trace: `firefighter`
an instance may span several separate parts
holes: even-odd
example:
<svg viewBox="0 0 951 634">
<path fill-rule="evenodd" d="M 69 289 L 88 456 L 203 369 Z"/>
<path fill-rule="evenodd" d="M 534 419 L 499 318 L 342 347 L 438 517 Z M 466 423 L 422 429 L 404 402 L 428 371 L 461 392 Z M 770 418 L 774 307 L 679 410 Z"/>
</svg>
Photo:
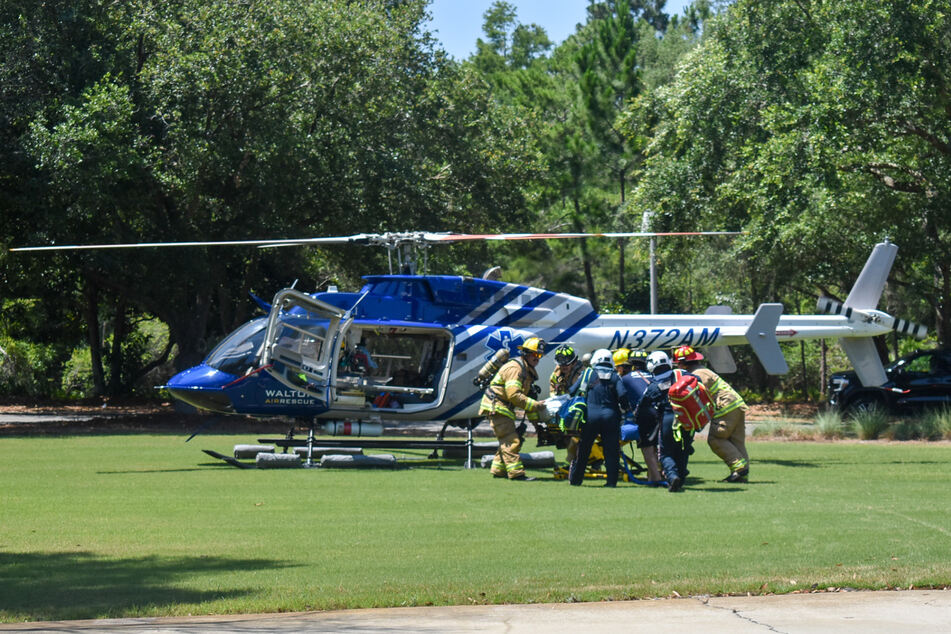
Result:
<svg viewBox="0 0 951 634">
<path fill-rule="evenodd" d="M 673 354 L 674 362 L 680 367 L 695 375 L 700 379 L 714 403 L 715 409 L 708 433 L 708 443 L 712 451 L 725 462 L 731 472 L 723 481 L 732 483 L 746 481 L 749 473 L 749 458 L 745 444 L 745 414 L 748 408 L 742 397 L 725 381 L 713 371 L 700 365 L 705 357 L 690 346 L 684 345 L 676 349 Z"/>
<path fill-rule="evenodd" d="M 566 343 L 557 348 L 554 354 L 557 365 L 550 377 L 550 392 L 551 396 L 567 394 L 572 384 L 577 380 L 584 369 L 584 364 L 580 362 L 574 349 Z M 578 440 L 577 436 L 569 436 L 566 451 L 566 459 L 569 465 L 574 459 L 577 454 Z"/>
<path fill-rule="evenodd" d="M 592 371 L 586 388 L 587 414 L 586 421 L 582 427 L 578 450 L 569 472 L 569 483 L 573 486 L 578 486 L 582 483 L 591 449 L 597 436 L 601 436 L 604 455 L 604 466 L 606 473 L 606 487 L 616 487 L 620 468 L 620 426 L 621 412 L 629 410 L 630 406 L 624 386 L 614 368 L 611 351 L 605 349 L 599 349 L 592 354 L 591 363 Z M 584 373 L 571 387 L 570 394 L 577 394 L 582 387 L 582 382 L 587 377 Z"/>
<path fill-rule="evenodd" d="M 557 365 L 550 377 L 550 392 L 552 396 L 567 394 L 570 387 L 580 375 L 583 370 L 583 365 L 579 361 L 578 357 L 574 349 L 567 344 L 563 344 L 556 349 L 554 356 Z"/>
<path fill-rule="evenodd" d="M 615 367 L 626 389 L 630 404 L 636 408 L 653 377 L 646 371 L 647 352 L 642 350 L 630 350 L 626 348 L 620 348 L 612 354 Z M 648 484 L 656 486 L 663 480 L 660 469 L 657 452 L 659 432 L 659 427 L 655 419 L 644 408 L 634 422 L 637 427 L 637 447 L 641 450 L 648 472 Z"/>
<path fill-rule="evenodd" d="M 492 461 L 491 472 L 494 477 L 525 481 L 536 480 L 526 475 L 519 453 L 522 441 L 516 426 L 516 409 L 522 409 L 530 420 L 536 420 L 545 413 L 544 401 L 538 401 L 530 395 L 538 378 L 535 368 L 545 351 L 545 342 L 537 337 L 531 337 L 520 346 L 521 356 L 509 360 L 497 372 L 486 390 L 480 405 L 479 415 L 487 415 L 500 446 Z"/>
</svg>

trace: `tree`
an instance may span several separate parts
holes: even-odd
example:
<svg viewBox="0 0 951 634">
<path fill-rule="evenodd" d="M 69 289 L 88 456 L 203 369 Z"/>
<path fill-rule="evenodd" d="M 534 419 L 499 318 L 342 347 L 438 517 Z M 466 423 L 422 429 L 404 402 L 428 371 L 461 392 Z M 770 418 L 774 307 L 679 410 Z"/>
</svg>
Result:
<svg viewBox="0 0 951 634">
<path fill-rule="evenodd" d="M 527 68 L 538 58 L 550 49 L 552 45 L 544 29 L 536 24 L 526 25 L 518 23 L 516 9 L 512 4 L 503 0 L 496 0 L 484 14 L 483 31 L 487 40 L 476 39 L 476 52 L 472 57 L 471 61 L 479 71 L 488 77 L 501 71 Z"/>
<path fill-rule="evenodd" d="M 675 82 L 645 103 L 628 132 L 642 136 L 649 129 L 648 157 L 635 199 L 657 209 L 658 228 L 679 226 L 688 221 L 708 229 L 748 229 L 751 233 L 718 268 L 724 272 L 747 266 L 757 275 L 746 293 L 751 303 L 817 288 L 833 293 L 844 293 L 855 278 L 871 243 L 887 235 L 904 243 L 894 274 L 902 304 L 916 317 L 935 323 L 940 341 L 947 343 L 949 239 L 936 220 L 947 205 L 947 71 L 940 61 L 948 51 L 947 2 L 877 3 L 789 2 L 768 3 L 740 2 L 706 26 L 703 45 L 684 59 Z M 697 263 L 688 252 L 680 254 L 686 267 Z M 926 305 L 935 307 L 933 316 L 922 312 Z"/>
<path fill-rule="evenodd" d="M 432 230 L 488 227 L 524 213 L 520 187 L 534 168 L 533 148 L 516 119 L 489 98 L 485 83 L 448 60 L 421 28 L 425 2 L 202 2 L 197 0 L 163 3 L 144 0 L 134 4 L 77 3 L 70 7 L 65 29 L 61 13 L 45 5 L 13 6 L 6 16 L 2 71 L 23 97 L 4 104 L 4 138 L 12 141 L 15 173 L 3 171 L 1 195 L 11 214 L 28 221 L 3 226 L 5 242 L 34 243 L 189 241 L 324 235 L 421 227 Z M 195 363 L 214 339 L 250 316 L 249 290 L 276 289 L 307 272 L 310 284 L 338 277 L 357 278 L 380 254 L 330 252 L 316 256 L 300 249 L 258 250 L 202 249 L 111 251 L 56 256 L 45 265 L 73 276 L 75 287 L 61 298 L 90 319 L 105 314 L 118 338 L 130 331 L 127 325 L 146 312 L 167 323 L 179 368 Z M 13 284 L 18 294 L 44 284 L 38 272 L 27 284 Z M 32 69 L 23 60 L 55 60 L 61 63 Z"/>
</svg>

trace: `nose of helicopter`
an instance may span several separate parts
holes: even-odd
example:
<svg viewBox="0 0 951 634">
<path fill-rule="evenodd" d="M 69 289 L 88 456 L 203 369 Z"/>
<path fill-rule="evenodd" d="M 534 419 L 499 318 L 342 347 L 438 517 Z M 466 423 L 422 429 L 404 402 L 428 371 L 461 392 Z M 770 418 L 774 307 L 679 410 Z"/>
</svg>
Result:
<svg viewBox="0 0 951 634">
<path fill-rule="evenodd" d="M 229 398 L 223 391 L 223 387 L 239 378 L 231 374 L 220 371 L 205 364 L 202 364 L 181 372 L 172 377 L 164 387 L 177 399 L 200 409 L 220 413 L 233 413 L 234 409 Z"/>
</svg>

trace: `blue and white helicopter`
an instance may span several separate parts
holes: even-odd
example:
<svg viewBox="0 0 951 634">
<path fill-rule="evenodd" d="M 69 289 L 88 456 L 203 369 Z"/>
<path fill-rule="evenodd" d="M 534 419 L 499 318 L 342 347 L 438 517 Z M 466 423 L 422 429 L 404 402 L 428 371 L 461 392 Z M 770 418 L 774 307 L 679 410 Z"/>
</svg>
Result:
<svg viewBox="0 0 951 634">
<path fill-rule="evenodd" d="M 517 357 L 519 345 L 530 337 L 544 338 L 550 350 L 567 341 L 580 351 L 624 346 L 652 350 L 687 345 L 702 349 L 715 370 L 728 373 L 737 369 L 728 346 L 749 344 L 768 373 L 781 374 L 789 371 L 779 343 L 836 337 L 865 385 L 881 385 L 887 379 L 871 338 L 894 330 L 920 338 L 927 334 L 923 327 L 890 316 L 876 308 L 898 248 L 888 241 L 877 244 L 845 302 L 819 299 L 819 315 L 782 315 L 782 304 L 761 304 L 754 315 L 733 315 L 728 307 L 711 307 L 706 314 L 598 314 L 587 299 L 493 279 L 421 274 L 392 274 L 393 254 L 404 269 L 403 249 L 470 240 L 514 240 L 691 235 L 687 233 L 644 233 L 473 234 L 408 232 L 290 240 L 280 240 L 31 247 L 14 250 L 88 249 L 175 246 L 245 245 L 266 247 L 326 244 L 377 244 L 390 249 L 390 275 L 368 275 L 360 291 L 306 293 L 290 288 L 276 292 L 267 315 L 248 322 L 226 337 L 201 364 L 173 376 L 165 386 L 174 397 L 203 410 L 263 417 L 283 416 L 314 421 L 475 421 L 482 392 L 474 383 L 480 369 L 500 348 Z M 546 355 L 536 370 L 545 378 L 555 369 L 553 355 Z"/>
</svg>

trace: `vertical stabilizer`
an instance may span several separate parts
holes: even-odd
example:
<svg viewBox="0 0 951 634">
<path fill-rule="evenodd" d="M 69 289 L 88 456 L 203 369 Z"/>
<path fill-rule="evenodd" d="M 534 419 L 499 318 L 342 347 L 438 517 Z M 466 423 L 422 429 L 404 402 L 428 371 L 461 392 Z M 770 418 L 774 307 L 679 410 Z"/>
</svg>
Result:
<svg viewBox="0 0 951 634">
<path fill-rule="evenodd" d="M 876 245 L 873 251 L 844 303 L 846 307 L 861 309 L 876 309 L 898 249 L 896 245 L 887 240 Z"/>
<path fill-rule="evenodd" d="M 876 245 L 843 305 L 846 311 L 853 308 L 861 310 L 876 309 L 899 247 L 887 240 Z M 839 338 L 838 342 L 846 353 L 862 384 L 869 387 L 882 385 L 888 380 L 873 340 L 864 338 Z"/>
<path fill-rule="evenodd" d="M 746 338 L 768 374 L 784 374 L 788 372 L 788 366 L 782 354 L 776 334 L 776 329 L 783 310 L 783 305 L 778 303 L 765 303 L 760 305 L 746 333 Z"/>
<path fill-rule="evenodd" d="M 846 353 L 862 384 L 867 387 L 880 386 L 888 380 L 873 340 L 869 338 L 839 338 L 838 342 Z"/>
</svg>

